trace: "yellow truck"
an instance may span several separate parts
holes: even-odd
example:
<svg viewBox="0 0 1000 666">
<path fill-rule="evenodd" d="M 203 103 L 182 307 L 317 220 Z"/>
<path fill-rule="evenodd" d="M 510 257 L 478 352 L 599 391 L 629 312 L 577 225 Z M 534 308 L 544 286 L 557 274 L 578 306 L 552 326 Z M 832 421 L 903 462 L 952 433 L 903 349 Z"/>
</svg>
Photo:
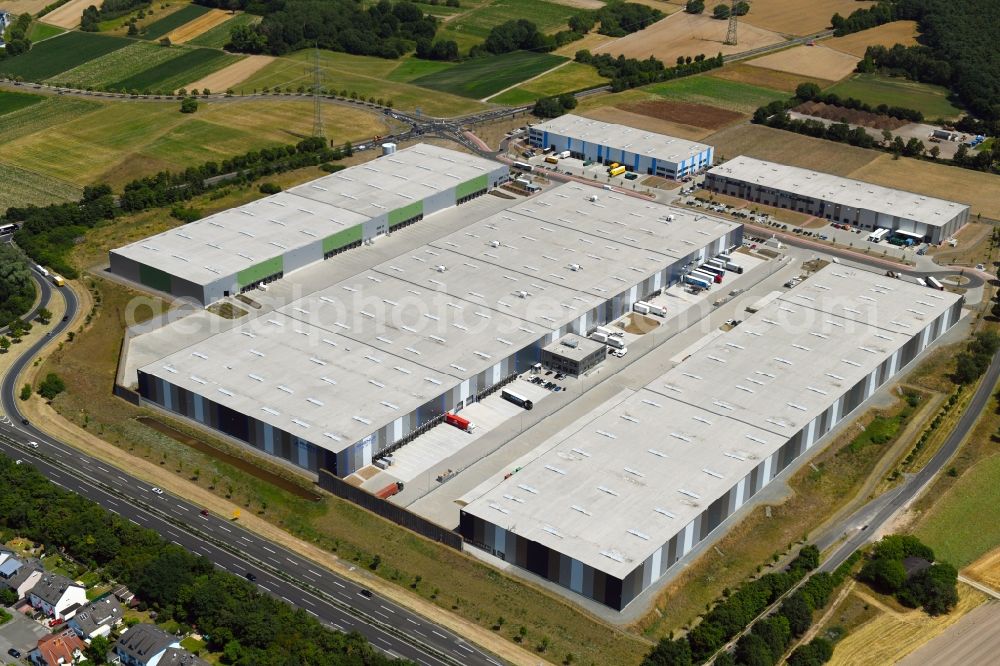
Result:
<svg viewBox="0 0 1000 666">
<path fill-rule="evenodd" d="M 558 164 L 559 160 L 558 157 L 554 156 L 548 156 L 545 158 L 545 162 L 551 164 Z"/>
<path fill-rule="evenodd" d="M 619 165 L 610 169 L 609 174 L 614 177 L 614 176 L 618 176 L 626 172 L 626 166 Z"/>
<path fill-rule="evenodd" d="M 61 287 L 65 286 L 65 282 L 64 278 L 56 274 L 52 274 L 50 279 L 55 286 Z"/>
</svg>

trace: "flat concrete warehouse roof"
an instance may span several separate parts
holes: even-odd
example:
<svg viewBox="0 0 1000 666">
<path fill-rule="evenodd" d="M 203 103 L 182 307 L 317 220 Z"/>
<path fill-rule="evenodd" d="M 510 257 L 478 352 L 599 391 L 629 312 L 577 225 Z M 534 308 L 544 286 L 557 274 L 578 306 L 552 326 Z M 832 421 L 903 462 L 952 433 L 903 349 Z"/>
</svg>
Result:
<svg viewBox="0 0 1000 666">
<path fill-rule="evenodd" d="M 357 165 L 248 204 L 233 208 L 111 251 L 116 254 L 199 285 L 205 285 L 352 228 L 379 216 L 408 207 L 502 167 L 496 162 L 427 144 L 419 144 L 363 164 Z"/>
<path fill-rule="evenodd" d="M 587 233 L 591 215 L 611 216 L 610 208 L 599 208 L 587 197 L 598 189 L 566 184 L 354 276 L 292 302 L 275 312 L 181 350 L 139 370 L 327 449 L 338 452 L 481 373 L 499 371 L 502 361 L 555 340 L 562 328 L 588 329 L 595 310 L 689 255 L 663 253 L 662 246 L 690 238 L 699 238 L 698 251 L 707 246 L 720 249 L 739 225 L 626 196 L 614 203 L 614 213 L 626 222 L 623 233 L 636 233 L 649 247 L 643 248 Z M 658 233 L 639 236 L 632 226 L 647 226 Z M 533 214 L 545 203 L 546 216 Z M 676 218 L 671 222 L 660 220 L 669 214 Z"/>
<path fill-rule="evenodd" d="M 495 478 L 468 494 L 464 512 L 621 579 L 626 577 L 810 423 L 844 393 L 876 369 L 919 332 L 961 300 L 959 295 L 936 291 L 832 264 L 606 412 L 579 420 L 542 445 L 543 453 L 508 479 Z"/>
<path fill-rule="evenodd" d="M 695 142 L 662 134 L 651 132 L 623 125 L 604 122 L 571 114 L 567 114 L 532 126 L 532 129 L 556 134 L 637 154 L 650 156 L 673 162 L 679 162 L 698 155 L 710 147 L 706 144 Z"/>
<path fill-rule="evenodd" d="M 815 199 L 851 207 L 909 219 L 931 226 L 942 226 L 952 221 L 967 205 L 816 171 L 760 160 L 745 156 L 739 156 L 709 170 L 709 174 L 726 177 Z"/>
</svg>

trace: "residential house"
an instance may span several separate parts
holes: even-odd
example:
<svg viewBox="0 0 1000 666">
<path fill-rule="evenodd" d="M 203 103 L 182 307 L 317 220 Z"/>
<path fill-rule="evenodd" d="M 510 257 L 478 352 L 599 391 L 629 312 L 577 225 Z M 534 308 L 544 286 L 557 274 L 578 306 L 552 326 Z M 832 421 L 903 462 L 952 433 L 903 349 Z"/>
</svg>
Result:
<svg viewBox="0 0 1000 666">
<path fill-rule="evenodd" d="M 89 643 L 90 639 L 99 636 L 109 636 L 112 629 L 121 623 L 124 611 L 118 600 L 113 596 L 109 595 L 81 607 L 67 624 L 80 638 Z"/>
<path fill-rule="evenodd" d="M 208 662 L 185 650 L 178 648 L 168 648 L 163 655 L 157 666 L 210 666 Z"/>
<path fill-rule="evenodd" d="M 60 619 L 67 619 L 72 616 L 74 611 L 87 603 L 85 588 L 81 585 L 66 577 L 58 574 L 46 573 L 31 589 L 28 595 L 29 601 L 34 608 L 49 617 Z"/>
<path fill-rule="evenodd" d="M 119 662 L 127 666 L 158 666 L 166 651 L 171 648 L 180 648 L 179 639 L 151 624 L 137 624 L 125 632 L 118 640 L 115 645 L 114 650 Z"/>
<path fill-rule="evenodd" d="M 43 577 L 44 571 L 37 560 L 23 560 L 9 555 L 0 565 L 0 585 L 14 590 L 17 594 L 18 600 L 24 599 L 37 582 Z"/>
<path fill-rule="evenodd" d="M 78 636 L 70 630 L 45 636 L 38 641 L 36 648 L 29 652 L 28 657 L 32 664 L 36 666 L 54 666 L 76 664 L 84 660 L 83 651 L 86 646 Z"/>
<path fill-rule="evenodd" d="M 14 20 L 14 15 L 0 8 L 0 48 L 5 48 L 5 43 L 3 37 L 3 35 L 7 28 Z"/>
</svg>

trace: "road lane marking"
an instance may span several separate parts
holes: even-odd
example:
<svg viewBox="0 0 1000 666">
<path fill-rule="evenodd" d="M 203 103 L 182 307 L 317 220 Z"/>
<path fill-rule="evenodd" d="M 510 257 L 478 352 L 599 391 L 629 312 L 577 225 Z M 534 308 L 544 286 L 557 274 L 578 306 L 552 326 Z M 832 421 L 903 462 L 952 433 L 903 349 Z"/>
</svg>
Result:
<svg viewBox="0 0 1000 666">
<path fill-rule="evenodd" d="M 382 612 L 377 610 L 373 610 L 374 613 L 388 620 L 390 619 L 389 616 Z"/>
<path fill-rule="evenodd" d="M 303 597 L 303 602 L 313 606 L 315 606 L 315 603 L 311 601 L 308 597 Z"/>
<path fill-rule="evenodd" d="M 288 603 L 290 605 L 296 605 L 291 600 L 284 596 L 281 596 L 281 600 L 282 599 Z"/>
<path fill-rule="evenodd" d="M 309 572 L 316 576 L 320 576 L 323 575 L 311 569 L 307 569 Z"/>
<path fill-rule="evenodd" d="M 262 548 L 267 551 L 273 554 L 277 554 L 275 553 L 277 552 L 267 547 L 262 545 Z"/>
<path fill-rule="evenodd" d="M 432 630 L 432 632 L 440 637 L 445 639 L 448 640 L 449 638 L 448 636 L 435 630 Z"/>
<path fill-rule="evenodd" d="M 261 584 L 258 583 L 258 586 L 263 589 L 267 591 L 267 592 L 271 592 L 271 590 L 267 587 L 265 585 Z"/>
<path fill-rule="evenodd" d="M 290 558 L 289 557 L 285 557 L 286 560 L 294 565 L 297 565 L 300 564 Z"/>
<path fill-rule="evenodd" d="M 343 589 L 346 589 L 346 586 L 338 581 L 335 580 L 331 582 L 335 583 L 334 584 Z"/>
<path fill-rule="evenodd" d="M 307 613 L 309 613 L 318 618 L 319 617 L 318 614 L 313 611 L 309 609 L 305 609 Z"/>
<path fill-rule="evenodd" d="M 418 626 L 420 624 L 411 618 L 407 617 L 406 620 L 411 623 Z"/>
<path fill-rule="evenodd" d="M 474 650 L 473 650 L 464 644 L 460 643 L 459 642 L 458 646 L 463 649 L 471 653 L 474 653 Z"/>
<path fill-rule="evenodd" d="M 394 612 L 392 609 L 384 605 L 380 604 L 380 607 L 385 610 L 391 613 Z"/>
<path fill-rule="evenodd" d="M 218 527 L 223 530 L 227 532 L 227 533 L 231 533 L 231 530 L 224 526 L 223 525 L 219 525 Z"/>
</svg>

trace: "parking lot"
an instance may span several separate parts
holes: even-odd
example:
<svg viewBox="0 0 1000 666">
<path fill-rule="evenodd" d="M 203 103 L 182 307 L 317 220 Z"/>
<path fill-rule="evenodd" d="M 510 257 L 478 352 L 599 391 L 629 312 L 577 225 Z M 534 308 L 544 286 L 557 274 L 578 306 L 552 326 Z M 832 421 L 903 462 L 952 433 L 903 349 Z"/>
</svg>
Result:
<svg viewBox="0 0 1000 666">
<path fill-rule="evenodd" d="M 28 652 L 36 646 L 38 640 L 49 633 L 45 627 L 17 611 L 7 609 L 14 618 L 0 627 L 0 664 L 14 664 L 20 662 L 9 654 L 9 650 L 13 648 L 20 652 L 23 659 L 27 656 Z"/>
</svg>

